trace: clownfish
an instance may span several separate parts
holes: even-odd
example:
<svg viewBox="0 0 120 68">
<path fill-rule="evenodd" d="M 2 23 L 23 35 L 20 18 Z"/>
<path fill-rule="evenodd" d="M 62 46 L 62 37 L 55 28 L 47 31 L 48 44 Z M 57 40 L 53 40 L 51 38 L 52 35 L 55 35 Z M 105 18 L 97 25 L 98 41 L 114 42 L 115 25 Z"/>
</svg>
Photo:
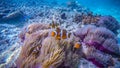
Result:
<svg viewBox="0 0 120 68">
<path fill-rule="evenodd" d="M 79 49 L 81 46 L 82 45 L 78 42 L 77 41 L 74 45 L 74 48 Z"/>
<path fill-rule="evenodd" d="M 56 32 L 54 31 L 52 31 L 51 34 L 52 37 L 55 37 L 56 36 Z"/>
<path fill-rule="evenodd" d="M 63 29 L 61 29 L 57 26 L 59 26 L 59 24 L 54 22 L 53 20 L 51 24 L 50 22 L 50 26 L 52 29 L 56 29 L 54 30 L 50 33 L 51 36 L 56 38 L 58 40 L 70 38 L 71 34 L 72 33 L 67 33 L 67 30 Z"/>
<path fill-rule="evenodd" d="M 71 34 L 70 32 L 69 34 L 68 32 L 67 37 L 70 38 Z"/>
<path fill-rule="evenodd" d="M 54 22 L 52 19 L 52 23 L 49 24 L 51 28 L 55 28 L 59 26 L 59 24 Z"/>
<path fill-rule="evenodd" d="M 67 32 L 64 28 L 62 31 L 62 39 L 66 39 L 67 37 Z"/>
<path fill-rule="evenodd" d="M 61 40 L 61 29 L 57 27 L 55 31 L 56 31 L 57 34 L 56 37 L 57 40 Z"/>
<path fill-rule="evenodd" d="M 58 40 L 70 38 L 71 34 L 72 33 L 67 33 L 67 30 L 63 29 L 62 31 L 61 29 L 57 27 L 55 30 L 50 33 L 51 36 L 56 38 Z"/>
</svg>

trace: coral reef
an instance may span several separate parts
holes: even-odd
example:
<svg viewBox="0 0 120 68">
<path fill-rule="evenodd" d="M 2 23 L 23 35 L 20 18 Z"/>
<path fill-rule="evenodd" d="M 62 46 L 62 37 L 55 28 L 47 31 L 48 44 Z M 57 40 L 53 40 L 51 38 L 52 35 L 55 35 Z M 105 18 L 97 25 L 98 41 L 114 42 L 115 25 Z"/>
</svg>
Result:
<svg viewBox="0 0 120 68">
<path fill-rule="evenodd" d="M 13 25 L 3 24 L 5 25 L 1 24 L 0 25 L 0 68 L 4 68 L 6 67 L 1 67 L 1 65 L 5 63 L 5 65 L 8 65 L 9 67 L 8 63 L 13 63 L 8 61 L 11 61 L 10 56 L 11 58 L 11 54 L 14 55 L 14 52 L 12 52 L 19 48 L 19 46 L 18 39 L 19 41 L 18 37 L 17 37 L 20 31 L 20 29 Z"/>
<path fill-rule="evenodd" d="M 82 22 L 82 24 L 94 24 L 98 22 L 100 18 L 100 15 L 93 15 L 93 13 L 91 12 L 86 12 L 88 13 L 81 12 L 80 14 L 76 14 L 74 18 L 74 22 L 78 22 L 76 23 Z"/>
<path fill-rule="evenodd" d="M 22 9 L 20 9 L 24 12 L 18 11 L 17 13 L 16 11 L 10 12 L 11 10 L 7 9 L 9 10 L 0 11 L 2 13 L 9 13 L 6 15 L 0 15 L 0 18 L 6 17 L 9 20 L 13 19 L 20 16 L 21 18 L 22 14 L 24 14 L 29 15 L 29 19 L 26 24 L 21 31 L 19 35 L 20 40 L 19 44 L 18 49 L 14 47 L 9 50 L 7 50 L 11 52 L 14 51 L 6 62 L 4 61 L 5 64 L 2 64 L 2 67 L 7 68 L 11 68 L 9 67 L 16 68 L 14 67 L 21 68 L 78 68 L 78 67 L 82 68 L 82 67 L 81 65 L 86 66 L 90 64 L 90 67 L 95 68 L 100 67 L 104 68 L 110 67 L 114 67 L 116 68 L 119 63 L 120 51 L 117 36 L 115 35 L 118 35 L 117 30 L 119 30 L 119 24 L 114 18 L 110 16 L 106 16 L 96 15 L 87 9 L 84 8 L 78 5 L 75 1 L 71 1 L 70 3 L 69 1 L 67 8 L 55 7 L 42 6 L 34 8 L 29 7 L 25 7 Z M 9 39 L 8 41 L 3 39 L 2 42 L 0 39 L 0 43 L 5 44 L 9 42 Z M 0 34 L 6 33 L 7 31 L 6 29 L 5 31 L 1 31 Z M 6 53 L 8 54 L 8 52 L 3 52 L 2 55 Z M 3 37 L 1 36 L 0 36 L 1 39 Z M 13 38 L 11 42 L 13 42 Z M 2 57 L 0 56 L 0 58 L 4 58 Z M 87 68 L 85 67 L 83 67 L 83 68 Z M 30 11 L 33 10 L 35 11 Z"/>
</svg>

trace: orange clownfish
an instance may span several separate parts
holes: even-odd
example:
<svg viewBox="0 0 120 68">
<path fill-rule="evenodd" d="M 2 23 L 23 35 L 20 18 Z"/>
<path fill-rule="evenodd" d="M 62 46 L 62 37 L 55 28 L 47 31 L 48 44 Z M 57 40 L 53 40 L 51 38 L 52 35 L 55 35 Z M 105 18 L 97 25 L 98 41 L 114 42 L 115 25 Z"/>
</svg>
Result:
<svg viewBox="0 0 120 68">
<path fill-rule="evenodd" d="M 75 42 L 74 48 L 78 49 L 78 47 L 79 49 L 81 45 L 78 41 L 76 44 Z"/>
<path fill-rule="evenodd" d="M 56 32 L 57 32 L 56 38 L 57 40 L 61 40 L 61 29 L 60 28 L 56 28 Z"/>
<path fill-rule="evenodd" d="M 66 39 L 67 37 L 67 32 L 64 28 L 62 31 L 62 39 Z"/>
<path fill-rule="evenodd" d="M 70 38 L 71 34 L 72 33 L 67 33 L 67 31 L 65 29 L 61 30 L 61 29 L 57 27 L 55 31 L 52 31 L 50 35 L 53 37 L 54 37 L 58 40 Z"/>
<path fill-rule="evenodd" d="M 68 33 L 67 37 L 68 35 L 68 39 L 69 37 L 70 39 L 71 33 Z"/>
<path fill-rule="evenodd" d="M 54 22 L 53 20 L 52 23 L 50 23 L 51 28 L 55 28 L 59 26 L 59 24 Z"/>
<path fill-rule="evenodd" d="M 56 36 L 56 32 L 54 31 L 52 31 L 51 34 L 52 37 L 55 37 Z"/>
</svg>

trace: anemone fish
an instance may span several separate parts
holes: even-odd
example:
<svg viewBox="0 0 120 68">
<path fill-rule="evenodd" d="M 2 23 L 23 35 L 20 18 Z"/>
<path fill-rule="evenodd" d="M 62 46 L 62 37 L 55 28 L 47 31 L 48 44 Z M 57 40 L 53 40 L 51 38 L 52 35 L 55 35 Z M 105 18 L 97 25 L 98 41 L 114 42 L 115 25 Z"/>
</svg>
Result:
<svg viewBox="0 0 120 68">
<path fill-rule="evenodd" d="M 70 32 L 69 34 L 68 32 L 67 37 L 70 38 L 71 34 Z"/>
<path fill-rule="evenodd" d="M 78 47 L 79 49 L 81 45 L 78 41 L 76 44 L 75 42 L 74 48 L 78 49 Z"/>
<path fill-rule="evenodd" d="M 55 30 L 50 33 L 51 36 L 56 38 L 58 40 L 70 38 L 71 34 L 72 33 L 67 33 L 67 30 L 63 29 L 62 31 L 58 26 Z"/>
<path fill-rule="evenodd" d="M 64 28 L 62 31 L 62 39 L 66 39 L 67 37 L 67 32 Z"/>
<path fill-rule="evenodd" d="M 50 22 L 50 27 L 53 28 L 55 28 L 59 26 L 59 24 L 54 22 L 53 20 L 51 24 Z"/>
<path fill-rule="evenodd" d="M 56 31 L 57 34 L 56 37 L 57 40 L 61 40 L 61 29 L 57 27 L 55 31 Z"/>
</svg>

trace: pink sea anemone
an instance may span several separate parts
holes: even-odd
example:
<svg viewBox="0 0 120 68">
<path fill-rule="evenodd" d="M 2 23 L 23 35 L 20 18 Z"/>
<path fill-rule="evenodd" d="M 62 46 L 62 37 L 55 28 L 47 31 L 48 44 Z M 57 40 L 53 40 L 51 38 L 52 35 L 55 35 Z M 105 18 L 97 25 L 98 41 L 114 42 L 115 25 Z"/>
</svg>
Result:
<svg viewBox="0 0 120 68">
<path fill-rule="evenodd" d="M 112 56 L 112 57 L 117 56 L 115 57 L 120 57 L 120 52 L 116 36 L 114 33 L 107 29 L 103 27 L 97 27 L 93 25 L 87 25 L 79 29 L 75 32 L 75 36 L 79 37 L 81 39 L 82 43 L 86 44 L 82 46 L 84 47 L 85 46 L 88 48 L 86 49 L 90 49 L 91 47 L 96 49 L 99 51 L 95 51 L 95 54 L 102 55 L 104 56 L 102 57 L 105 58 L 104 54 L 105 55 L 107 55 L 108 54 Z M 107 61 L 103 61 L 101 62 L 97 60 L 95 60 L 96 62 L 93 61 L 93 58 L 92 56 L 92 59 L 88 59 L 88 58 L 87 59 L 93 62 L 94 63 L 98 63 L 102 64 L 101 66 L 100 64 L 100 68 L 102 66 L 109 66 L 104 63 Z M 87 58 L 89 54 L 90 54 L 90 51 L 94 56 L 94 52 L 92 52 L 92 50 L 87 51 L 88 50 L 83 50 L 84 53 L 84 51 L 87 52 L 88 52 L 86 55 Z M 94 57 L 95 58 L 101 59 L 97 56 L 98 57 L 95 57 L 96 55 Z M 107 57 L 106 60 L 109 60 Z M 96 64 L 98 67 L 99 65 L 99 64 L 98 65 Z M 111 63 L 113 63 L 112 61 Z"/>
</svg>

